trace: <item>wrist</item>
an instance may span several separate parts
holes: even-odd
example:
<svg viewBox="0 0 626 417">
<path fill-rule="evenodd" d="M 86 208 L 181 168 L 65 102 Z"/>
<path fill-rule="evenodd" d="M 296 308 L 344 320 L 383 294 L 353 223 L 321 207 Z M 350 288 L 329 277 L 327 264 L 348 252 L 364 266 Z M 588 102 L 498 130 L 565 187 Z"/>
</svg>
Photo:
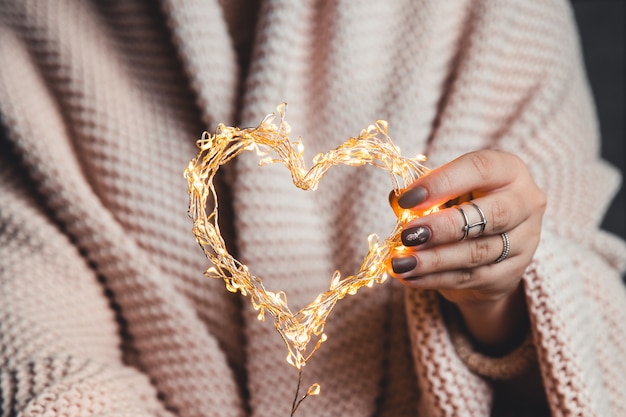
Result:
<svg viewBox="0 0 626 417">
<path fill-rule="evenodd" d="M 494 356 L 501 356 L 511 351 L 521 344 L 529 329 L 529 321 L 523 287 L 521 281 L 517 288 L 507 295 L 494 299 L 478 301 L 454 303 L 466 330 L 476 349 L 486 354 Z"/>
</svg>

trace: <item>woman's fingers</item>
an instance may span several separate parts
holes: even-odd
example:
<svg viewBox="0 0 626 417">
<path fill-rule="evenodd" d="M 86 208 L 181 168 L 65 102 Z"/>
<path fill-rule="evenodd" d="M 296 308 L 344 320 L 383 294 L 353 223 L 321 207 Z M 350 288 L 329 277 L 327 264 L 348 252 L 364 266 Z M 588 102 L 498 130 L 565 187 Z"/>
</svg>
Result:
<svg viewBox="0 0 626 417">
<path fill-rule="evenodd" d="M 520 201 L 515 194 L 500 192 L 464 203 L 458 206 L 442 209 L 426 216 L 414 219 L 405 225 L 401 236 L 403 245 L 409 247 L 420 246 L 429 247 L 459 241 L 465 238 L 472 238 L 482 235 L 489 235 L 498 234 L 515 228 L 532 215 L 532 209 L 524 201 Z"/>
<path fill-rule="evenodd" d="M 506 186 L 516 180 L 519 172 L 526 172 L 523 162 L 517 157 L 511 154 L 495 150 L 481 150 L 464 155 L 438 168 L 431 171 L 426 175 L 420 178 L 408 189 L 399 196 L 398 203 L 400 207 L 417 211 L 424 211 L 432 207 L 439 206 L 451 199 L 465 194 L 472 193 L 480 195 Z M 518 168 L 524 166 L 524 171 Z"/>
<path fill-rule="evenodd" d="M 399 217 L 405 209 L 419 216 L 404 225 L 401 237 L 403 246 L 391 256 L 389 273 L 406 285 L 418 288 L 439 290 L 449 301 L 462 302 L 469 300 L 488 299 L 496 294 L 506 294 L 513 290 L 530 262 L 538 244 L 545 202 L 545 196 L 535 183 L 523 162 L 514 155 L 499 151 L 483 150 L 464 155 L 420 178 L 398 197 L 390 196 L 390 203 Z M 428 212 L 433 207 L 439 207 L 438 211 Z M 455 207 L 445 203 L 453 200 Z"/>
<path fill-rule="evenodd" d="M 524 241 L 516 230 L 507 234 L 506 239 L 499 235 L 486 236 L 475 239 L 471 239 L 451 245 L 439 246 L 431 249 L 420 251 L 405 250 L 397 252 L 391 260 L 391 269 L 393 276 L 407 286 L 422 289 L 436 289 L 452 302 L 484 301 L 507 293 L 512 290 L 518 280 L 513 278 L 520 277 L 529 261 Z M 501 262 L 495 263 L 499 258 L 503 258 Z"/>
<path fill-rule="evenodd" d="M 508 294 L 515 289 L 519 282 L 519 279 L 499 279 L 503 277 L 513 277 L 520 276 L 523 272 L 525 265 L 524 261 L 518 256 L 500 264 L 493 264 L 477 268 L 448 271 L 404 278 L 399 280 L 407 287 L 439 291 L 448 301 L 455 303 L 467 303 L 487 301 L 493 301 Z"/>
<path fill-rule="evenodd" d="M 391 259 L 391 267 L 396 276 L 404 279 L 408 277 L 423 276 L 430 274 L 448 271 L 469 270 L 492 264 L 501 256 L 505 248 L 504 240 L 501 235 L 493 235 L 464 241 L 457 244 L 450 245 L 436 246 L 430 249 L 417 251 L 405 250 L 398 251 Z M 511 245 L 511 237 L 512 233 L 508 233 L 509 245 L 509 252 L 507 256 L 507 261 L 518 255 L 523 248 L 519 245 Z"/>
</svg>

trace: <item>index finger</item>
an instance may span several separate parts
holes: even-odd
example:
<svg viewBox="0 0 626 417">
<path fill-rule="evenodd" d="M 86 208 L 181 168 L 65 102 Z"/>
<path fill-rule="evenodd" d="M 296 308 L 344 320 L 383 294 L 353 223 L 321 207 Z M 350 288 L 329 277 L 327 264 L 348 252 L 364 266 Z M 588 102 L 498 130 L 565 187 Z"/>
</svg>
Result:
<svg viewBox="0 0 626 417">
<path fill-rule="evenodd" d="M 517 168 L 520 161 L 517 157 L 506 152 L 491 150 L 481 150 L 463 155 L 448 163 L 431 171 L 417 180 L 399 196 L 398 201 L 399 207 L 420 211 L 433 207 L 439 206 L 456 197 L 471 193 L 484 193 L 496 190 L 509 184 L 513 181 L 519 172 Z"/>
</svg>

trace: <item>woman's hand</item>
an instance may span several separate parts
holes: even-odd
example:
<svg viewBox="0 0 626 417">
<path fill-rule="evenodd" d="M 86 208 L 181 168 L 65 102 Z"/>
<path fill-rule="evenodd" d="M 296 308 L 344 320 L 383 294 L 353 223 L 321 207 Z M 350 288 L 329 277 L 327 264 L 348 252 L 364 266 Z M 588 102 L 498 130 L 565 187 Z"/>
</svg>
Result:
<svg viewBox="0 0 626 417">
<path fill-rule="evenodd" d="M 397 198 L 390 198 L 394 210 L 409 209 L 418 213 L 443 205 L 439 211 L 411 220 L 404 226 L 402 237 L 404 248 L 391 256 L 390 274 L 409 287 L 438 290 L 444 298 L 458 306 L 467 327 L 478 343 L 488 350 L 498 351 L 506 348 L 517 339 L 518 330 L 527 320 L 521 281 L 522 274 L 530 263 L 539 242 L 541 223 L 546 203 L 545 195 L 534 182 L 526 166 L 518 157 L 506 152 L 491 150 L 482 150 L 464 155 L 417 180 Z M 453 207 L 444 204 L 454 199 L 470 200 Z"/>
</svg>

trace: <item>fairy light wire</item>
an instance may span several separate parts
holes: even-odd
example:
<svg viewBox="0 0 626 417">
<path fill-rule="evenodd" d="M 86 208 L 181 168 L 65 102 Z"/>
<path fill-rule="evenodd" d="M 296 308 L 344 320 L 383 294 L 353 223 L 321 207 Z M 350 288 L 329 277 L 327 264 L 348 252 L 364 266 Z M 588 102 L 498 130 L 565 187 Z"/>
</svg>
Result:
<svg viewBox="0 0 626 417">
<path fill-rule="evenodd" d="M 398 213 L 398 221 L 388 237 L 382 241 L 374 234 L 368 236 L 369 248 L 356 274 L 342 278 L 338 270 L 333 274 L 328 290 L 320 294 L 309 304 L 294 314 L 288 307 L 287 296 L 283 291 L 272 292 L 266 289 L 261 278 L 251 274 L 247 266 L 231 255 L 227 249 L 218 224 L 218 198 L 213 180 L 220 167 L 226 164 L 245 151 L 254 151 L 262 158 L 258 164 L 282 163 L 291 174 L 294 185 L 304 190 L 315 190 L 324 174 L 334 165 L 364 166 L 370 165 L 390 172 L 394 190 L 398 193 L 428 171 L 421 163 L 426 159 L 420 156 L 413 158 L 404 157 L 389 138 L 387 122 L 379 120 L 333 150 L 315 156 L 312 167 L 307 170 L 304 158 L 304 148 L 301 140 L 291 141 L 289 137 L 291 130 L 285 119 L 286 103 L 277 107 L 277 113 L 268 114 L 258 127 L 241 129 L 219 124 L 214 134 L 205 133 L 197 143 L 200 152 L 189 164 L 184 173 L 189 185 L 190 204 L 188 212 L 193 221 L 193 233 L 212 266 L 204 272 L 207 277 L 224 280 L 227 290 L 249 296 L 253 307 L 258 313 L 259 320 L 264 320 L 267 314 L 273 317 L 275 327 L 287 347 L 287 361 L 301 372 L 306 363 L 326 339 L 324 328 L 329 315 L 336 303 L 347 295 L 354 295 L 362 287 L 383 283 L 386 279 L 387 260 L 392 252 L 402 247 L 399 237 L 404 223 L 416 215 L 405 209 Z M 316 395 L 319 391 L 319 385 L 313 383 L 306 395 Z"/>
</svg>

